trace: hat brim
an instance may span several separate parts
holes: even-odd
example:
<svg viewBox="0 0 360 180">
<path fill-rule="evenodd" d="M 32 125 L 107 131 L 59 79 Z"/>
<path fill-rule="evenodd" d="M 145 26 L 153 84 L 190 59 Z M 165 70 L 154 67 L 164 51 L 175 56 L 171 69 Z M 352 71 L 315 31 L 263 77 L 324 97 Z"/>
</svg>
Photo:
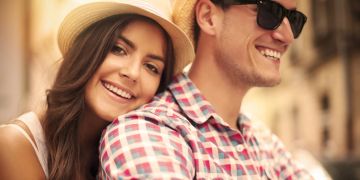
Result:
<svg viewBox="0 0 360 180">
<path fill-rule="evenodd" d="M 59 29 L 58 36 L 58 40 L 59 48 L 62 54 L 65 54 L 71 46 L 73 42 L 80 33 L 87 28 L 93 23 L 114 15 L 123 14 L 136 14 L 145 16 L 150 18 L 157 22 L 169 35 L 172 41 L 174 50 L 175 57 L 175 61 L 174 74 L 180 73 L 184 67 L 192 61 L 195 55 L 193 47 L 190 39 L 186 36 L 184 32 L 177 27 L 174 23 L 158 14 L 152 9 L 146 6 L 139 7 L 134 5 L 118 2 L 98 2 L 96 3 L 91 3 L 83 5 L 75 9 L 68 14 L 63 21 Z"/>
<path fill-rule="evenodd" d="M 195 41 L 194 27 L 195 23 L 195 6 L 197 2 L 197 0 L 175 0 L 175 2 L 173 12 L 173 21 L 190 39 L 193 45 L 195 46 L 196 42 Z"/>
</svg>

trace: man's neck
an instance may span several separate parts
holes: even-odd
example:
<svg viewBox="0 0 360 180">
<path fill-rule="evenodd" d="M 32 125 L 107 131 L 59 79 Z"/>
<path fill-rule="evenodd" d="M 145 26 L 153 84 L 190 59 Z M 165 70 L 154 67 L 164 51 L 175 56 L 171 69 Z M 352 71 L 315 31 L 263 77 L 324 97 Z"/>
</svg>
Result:
<svg viewBox="0 0 360 180">
<path fill-rule="evenodd" d="M 219 114 L 232 128 L 236 128 L 236 122 L 240 109 L 243 98 L 248 89 L 249 88 L 242 88 L 233 84 L 221 71 L 215 63 L 214 60 L 209 57 L 203 56 L 198 52 L 197 58 L 194 62 L 190 70 L 189 75 L 190 78 L 195 84 L 199 89 L 204 97 L 209 101 L 214 108 L 217 114 Z"/>
</svg>

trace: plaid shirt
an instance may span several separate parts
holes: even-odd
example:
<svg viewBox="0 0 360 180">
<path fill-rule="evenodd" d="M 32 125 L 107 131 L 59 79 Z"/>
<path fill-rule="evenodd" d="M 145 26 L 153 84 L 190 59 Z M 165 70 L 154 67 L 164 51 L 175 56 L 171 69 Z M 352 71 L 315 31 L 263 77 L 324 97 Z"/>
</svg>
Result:
<svg viewBox="0 0 360 180">
<path fill-rule="evenodd" d="M 308 172 L 301 168 L 291 157 L 288 151 L 286 151 L 281 141 L 267 129 L 253 122 L 243 115 L 239 115 L 238 121 L 239 129 L 233 129 L 216 113 L 210 104 L 185 74 L 181 74 L 175 78 L 167 91 L 154 97 L 152 101 L 137 110 L 118 117 L 103 133 L 100 144 L 100 151 L 101 171 L 99 175 L 101 179 L 234 179 L 312 179 Z"/>
</svg>

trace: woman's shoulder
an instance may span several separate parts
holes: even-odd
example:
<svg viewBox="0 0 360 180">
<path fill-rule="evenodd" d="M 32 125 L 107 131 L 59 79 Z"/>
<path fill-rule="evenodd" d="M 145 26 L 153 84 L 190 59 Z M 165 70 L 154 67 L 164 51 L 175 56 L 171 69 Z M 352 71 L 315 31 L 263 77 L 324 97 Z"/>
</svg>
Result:
<svg viewBox="0 0 360 180">
<path fill-rule="evenodd" d="M 32 149 L 31 141 L 30 143 L 28 138 L 30 138 L 31 140 L 32 135 L 31 133 L 23 122 L 19 120 L 15 119 L 6 124 L 0 125 L 0 147 L 7 147 L 5 148 L 0 148 L 0 153 L 4 153 L 9 152 L 13 154 L 14 154 L 19 151 L 23 152 L 27 152 L 25 151 L 28 147 L 31 151 Z"/>
<path fill-rule="evenodd" d="M 28 146 L 31 147 L 34 142 L 34 136 L 32 133 L 31 128 L 33 128 L 28 126 L 32 124 L 40 123 L 36 114 L 36 113 L 32 112 L 28 112 L 24 114 L 23 114 L 16 118 L 10 121 L 6 124 L 0 125 L 0 143 L 1 147 L 15 148 L 20 147 L 24 147 Z M 35 128 L 42 128 L 40 127 L 42 126 L 38 127 L 35 126 Z M 3 146 L 3 145 L 7 145 L 8 146 Z"/>
<path fill-rule="evenodd" d="M 31 132 L 29 135 L 29 131 L 25 129 L 23 124 L 22 126 L 20 122 L 16 120 L 8 124 L 0 126 L 0 175 L 1 179 L 7 177 L 7 178 L 16 179 L 20 171 L 26 173 L 21 175 L 23 177 L 42 177 L 43 172 L 37 158 L 36 153 L 33 146 L 29 140 L 29 137 L 31 137 Z"/>
</svg>

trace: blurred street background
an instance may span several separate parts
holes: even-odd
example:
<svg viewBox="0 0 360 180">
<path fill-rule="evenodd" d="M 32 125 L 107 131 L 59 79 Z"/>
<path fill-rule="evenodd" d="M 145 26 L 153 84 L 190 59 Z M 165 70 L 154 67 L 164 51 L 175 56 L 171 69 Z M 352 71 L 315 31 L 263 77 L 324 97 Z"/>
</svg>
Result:
<svg viewBox="0 0 360 180">
<path fill-rule="evenodd" d="M 360 0 L 298 0 L 298 9 L 308 15 L 308 21 L 301 35 L 295 42 L 282 60 L 281 65 L 282 81 L 279 86 L 271 88 L 255 88 L 246 96 L 241 111 L 253 118 L 267 124 L 283 141 L 296 158 L 303 162 L 310 169 L 317 179 L 333 179 L 337 180 L 350 179 L 360 179 L 360 11 Z M 0 0 L 0 124 L 41 105 L 44 100 L 45 90 L 49 88 L 61 58 L 57 45 L 57 29 L 64 15 L 77 5 L 88 0 Z"/>
</svg>

